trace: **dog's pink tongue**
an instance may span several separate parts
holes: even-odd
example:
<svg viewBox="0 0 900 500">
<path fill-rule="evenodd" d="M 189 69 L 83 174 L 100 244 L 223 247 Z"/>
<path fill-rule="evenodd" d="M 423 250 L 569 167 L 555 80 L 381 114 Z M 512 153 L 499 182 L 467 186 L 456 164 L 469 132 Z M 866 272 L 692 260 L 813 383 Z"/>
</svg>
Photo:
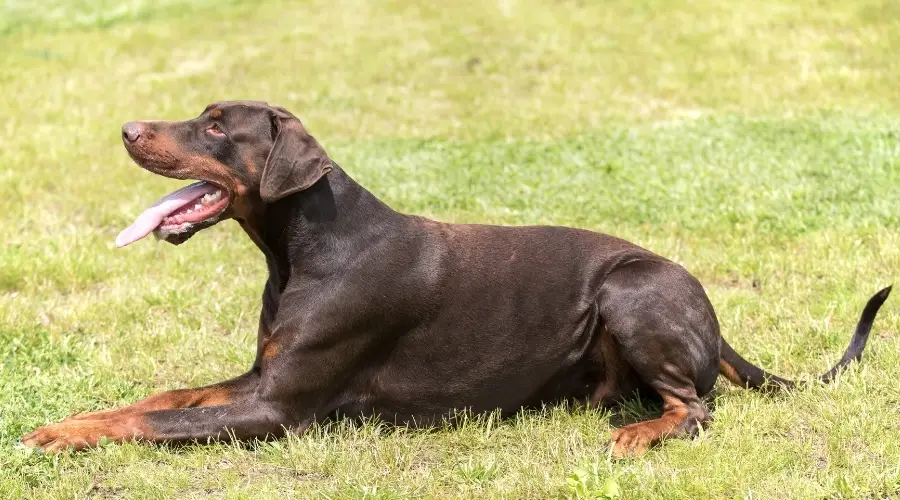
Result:
<svg viewBox="0 0 900 500">
<path fill-rule="evenodd" d="M 209 193 L 215 192 L 217 189 L 214 185 L 201 181 L 173 192 L 159 200 L 146 210 L 127 228 L 118 235 L 115 242 L 117 247 L 121 248 L 143 238 L 160 225 L 164 218 L 190 202 Z"/>
</svg>

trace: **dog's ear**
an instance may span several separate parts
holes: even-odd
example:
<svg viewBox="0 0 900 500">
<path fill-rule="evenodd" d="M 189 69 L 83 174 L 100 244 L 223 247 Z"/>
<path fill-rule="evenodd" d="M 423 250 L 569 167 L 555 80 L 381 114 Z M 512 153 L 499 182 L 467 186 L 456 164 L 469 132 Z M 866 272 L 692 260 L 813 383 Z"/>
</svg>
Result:
<svg viewBox="0 0 900 500">
<path fill-rule="evenodd" d="M 272 203 L 291 194 L 307 189 L 332 169 L 332 163 L 322 147 L 305 129 L 298 119 L 282 108 L 273 108 L 271 118 L 275 140 L 263 170 L 260 185 L 260 196 L 265 203 Z"/>
</svg>

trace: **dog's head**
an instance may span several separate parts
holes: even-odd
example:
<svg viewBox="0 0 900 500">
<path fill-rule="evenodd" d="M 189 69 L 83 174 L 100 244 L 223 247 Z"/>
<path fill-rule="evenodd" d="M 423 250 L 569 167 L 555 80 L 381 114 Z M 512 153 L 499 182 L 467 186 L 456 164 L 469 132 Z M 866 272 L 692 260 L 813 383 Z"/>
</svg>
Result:
<svg viewBox="0 0 900 500">
<path fill-rule="evenodd" d="M 268 204 L 308 188 L 332 169 L 332 163 L 321 146 L 305 129 L 299 120 L 285 109 L 255 101 L 234 101 L 211 104 L 197 118 L 184 121 L 139 121 L 126 123 L 122 129 L 123 142 L 129 154 L 138 165 L 152 172 L 166 177 L 199 181 L 164 197 L 149 208 L 128 228 L 123 231 L 116 240 L 117 246 L 125 246 L 153 232 L 158 237 L 174 244 L 181 244 L 198 231 L 229 218 L 245 220 L 261 210 Z"/>
</svg>

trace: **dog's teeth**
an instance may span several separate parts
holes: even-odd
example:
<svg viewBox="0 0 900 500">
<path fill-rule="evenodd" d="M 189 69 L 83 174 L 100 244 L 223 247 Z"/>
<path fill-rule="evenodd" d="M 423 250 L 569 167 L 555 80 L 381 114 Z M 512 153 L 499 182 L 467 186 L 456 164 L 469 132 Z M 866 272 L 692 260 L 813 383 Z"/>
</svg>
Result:
<svg viewBox="0 0 900 500">
<path fill-rule="evenodd" d="M 222 195 L 221 191 L 215 191 L 217 192 L 207 194 L 202 197 L 201 202 L 202 205 L 212 205 L 220 199 Z"/>
</svg>

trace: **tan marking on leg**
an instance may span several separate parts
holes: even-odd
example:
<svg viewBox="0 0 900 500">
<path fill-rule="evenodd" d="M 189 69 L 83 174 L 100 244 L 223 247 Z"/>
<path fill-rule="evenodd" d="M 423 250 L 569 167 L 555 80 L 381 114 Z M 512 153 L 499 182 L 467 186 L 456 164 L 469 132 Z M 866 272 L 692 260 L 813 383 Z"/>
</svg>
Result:
<svg viewBox="0 0 900 500">
<path fill-rule="evenodd" d="M 62 422 L 85 420 L 101 420 L 119 418 L 125 414 L 181 408 L 207 406 L 214 406 L 231 403 L 231 390 L 227 387 L 215 386 L 194 389 L 183 389 L 165 392 L 150 396 L 131 405 L 122 408 L 98 411 L 73 415 L 67 418 Z"/>
<path fill-rule="evenodd" d="M 613 433 L 611 439 L 614 443 L 613 454 L 617 458 L 638 456 L 644 453 L 652 446 L 666 438 L 677 435 L 680 427 L 690 415 L 688 407 L 682 400 L 670 395 L 663 395 L 664 405 L 664 413 L 660 418 L 632 424 L 619 428 Z"/>
</svg>

